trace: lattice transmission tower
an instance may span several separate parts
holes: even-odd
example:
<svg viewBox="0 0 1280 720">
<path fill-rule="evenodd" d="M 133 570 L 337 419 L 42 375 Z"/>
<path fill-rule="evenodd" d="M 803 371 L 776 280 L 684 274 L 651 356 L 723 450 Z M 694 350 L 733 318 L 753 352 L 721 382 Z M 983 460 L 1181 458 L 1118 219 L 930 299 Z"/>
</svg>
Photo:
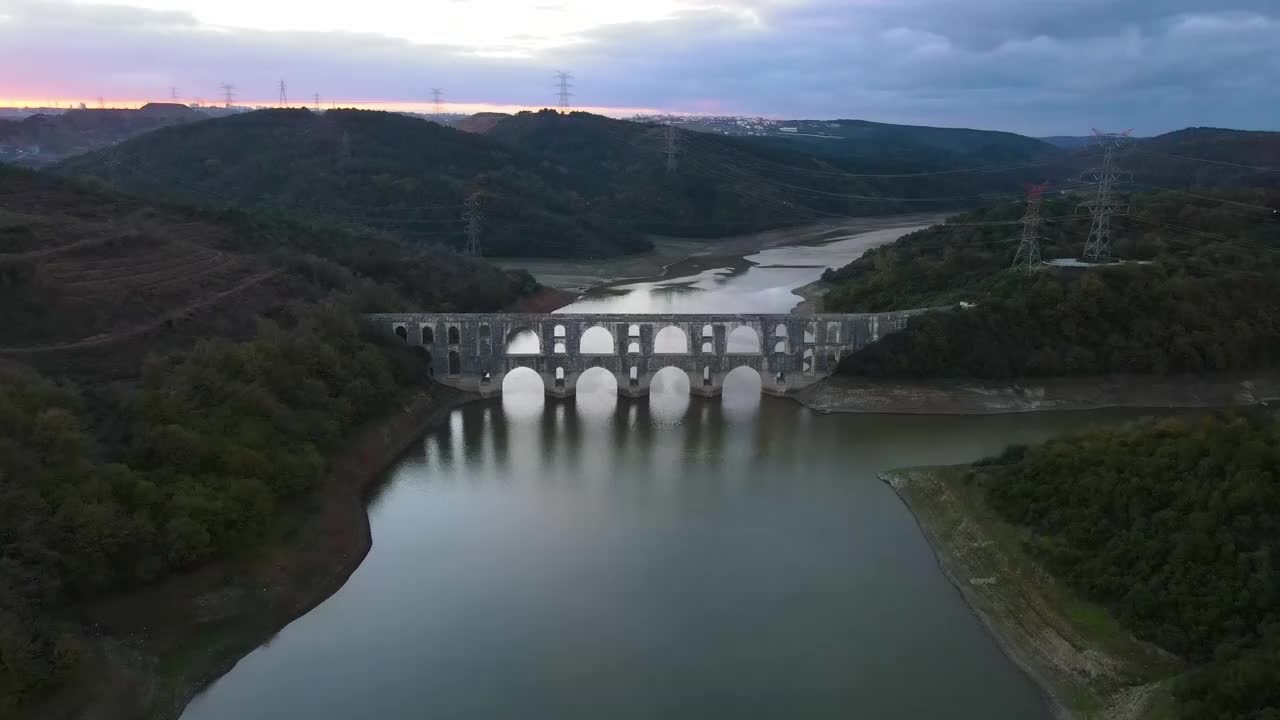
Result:
<svg viewBox="0 0 1280 720">
<path fill-rule="evenodd" d="M 1113 194 L 1116 185 L 1128 181 L 1131 175 L 1117 169 L 1114 159 L 1116 151 L 1128 141 L 1132 130 L 1116 133 L 1109 133 L 1094 129 L 1093 134 L 1103 150 L 1103 166 L 1084 172 L 1082 180 L 1096 183 L 1095 197 L 1083 205 L 1089 209 L 1092 219 L 1089 235 L 1084 248 L 1084 259 L 1104 263 L 1110 258 L 1111 244 L 1110 220 L 1113 215 L 1127 211 L 1127 206 L 1116 199 Z"/>
<path fill-rule="evenodd" d="M 1039 231 L 1041 220 L 1040 212 L 1043 196 L 1047 183 L 1036 185 L 1026 184 L 1026 207 L 1022 220 L 1023 230 L 1020 244 L 1012 264 L 1012 269 L 1016 270 L 1024 266 L 1028 274 L 1033 273 L 1042 262 L 1040 246 L 1041 237 Z"/>
<path fill-rule="evenodd" d="M 665 128 L 665 144 L 664 153 L 666 157 L 666 172 L 673 175 L 678 169 L 678 157 L 677 130 L 673 124 L 668 123 Z"/>
<path fill-rule="evenodd" d="M 481 241 L 482 213 L 480 194 L 476 192 L 468 196 L 464 205 L 464 217 L 467 242 L 465 254 L 478 257 L 482 255 Z"/>
<path fill-rule="evenodd" d="M 231 108 L 235 94 L 235 87 L 233 84 L 224 82 L 220 86 L 224 94 L 225 108 Z"/>
<path fill-rule="evenodd" d="M 431 92 L 433 104 L 434 114 L 439 115 L 442 113 L 442 100 L 443 90 L 439 88 L 432 88 L 430 92 Z"/>
<path fill-rule="evenodd" d="M 286 84 L 284 80 L 280 80 L 278 85 L 279 95 L 279 107 L 288 107 L 288 101 L 286 88 Z"/>
<path fill-rule="evenodd" d="M 574 78 L 570 73 L 561 71 L 556 74 L 557 83 L 558 107 L 559 111 L 567 114 L 570 110 L 570 99 L 573 94 L 570 90 L 573 86 L 571 82 Z"/>
</svg>

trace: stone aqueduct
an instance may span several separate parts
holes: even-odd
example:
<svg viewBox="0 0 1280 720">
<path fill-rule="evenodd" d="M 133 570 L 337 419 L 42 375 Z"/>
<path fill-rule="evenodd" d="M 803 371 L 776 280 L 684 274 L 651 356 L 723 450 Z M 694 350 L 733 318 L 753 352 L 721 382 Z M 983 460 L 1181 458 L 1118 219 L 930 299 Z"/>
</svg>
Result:
<svg viewBox="0 0 1280 720">
<path fill-rule="evenodd" d="M 433 379 L 448 385 L 483 394 L 500 393 L 506 373 L 524 366 L 540 374 L 548 395 L 563 397 L 573 395 L 580 374 L 596 366 L 614 375 L 620 396 L 646 396 L 652 376 L 665 367 L 675 367 L 688 374 L 691 393 L 716 396 L 726 375 L 740 366 L 759 371 L 764 391 L 775 395 L 798 389 L 832 373 L 840 358 L 906 326 L 908 318 L 929 309 L 883 313 L 798 315 L 782 314 L 702 314 L 692 315 L 592 314 L 447 314 L 411 313 L 366 315 L 366 320 L 426 354 Z M 584 353 L 583 340 L 589 338 L 592 348 Z M 512 341 L 523 334 L 526 338 L 512 347 Z M 538 339 L 535 349 L 528 332 Z"/>
</svg>

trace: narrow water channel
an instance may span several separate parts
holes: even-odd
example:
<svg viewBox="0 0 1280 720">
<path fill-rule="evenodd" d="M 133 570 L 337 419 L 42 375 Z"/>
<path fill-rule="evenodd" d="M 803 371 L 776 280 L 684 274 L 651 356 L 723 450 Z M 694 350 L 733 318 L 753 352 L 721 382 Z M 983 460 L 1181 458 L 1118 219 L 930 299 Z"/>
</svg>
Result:
<svg viewBox="0 0 1280 720">
<path fill-rule="evenodd" d="M 401 460 L 369 506 L 374 543 L 369 556 L 340 591 L 248 656 L 187 708 L 183 718 L 577 719 L 624 718 L 865 718 L 1021 720 L 1050 717 L 1039 691 L 1003 654 L 940 571 L 913 518 L 876 473 L 892 467 L 962 462 L 1130 413 L 984 417 L 821 416 L 785 399 L 759 397 L 758 377 L 731 376 L 723 399 L 701 400 L 674 386 L 643 401 L 619 399 L 604 385 L 565 401 L 547 400 L 533 387 L 461 408 Z M 779 312 L 799 301 L 789 290 L 816 279 L 825 263 L 821 248 L 780 249 L 745 272 L 710 271 L 683 281 L 644 282 L 576 305 L 574 311 L 688 312 L 726 309 Z"/>
</svg>

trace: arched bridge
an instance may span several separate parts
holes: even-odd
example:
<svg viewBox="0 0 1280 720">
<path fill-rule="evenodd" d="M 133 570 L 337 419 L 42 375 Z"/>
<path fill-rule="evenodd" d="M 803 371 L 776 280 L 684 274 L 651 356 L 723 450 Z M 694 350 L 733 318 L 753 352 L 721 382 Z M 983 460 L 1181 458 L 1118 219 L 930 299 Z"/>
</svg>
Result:
<svg viewBox="0 0 1280 720">
<path fill-rule="evenodd" d="M 615 376 L 620 395 L 646 395 L 652 376 L 665 367 L 676 367 L 688 373 L 692 393 L 710 396 L 718 395 L 725 375 L 739 367 L 750 367 L 761 373 L 764 392 L 783 394 L 832 374 L 840 358 L 906 326 L 910 317 L 930 310 L 920 309 L 885 313 L 796 315 L 784 314 L 705 314 L 673 315 L 629 314 L 450 314 L 414 313 L 365 315 L 367 321 L 424 352 L 435 380 L 461 389 L 488 394 L 501 392 L 503 378 L 509 371 L 525 366 L 541 374 L 549 395 L 572 396 L 579 375 L 592 367 L 602 367 Z"/>
</svg>

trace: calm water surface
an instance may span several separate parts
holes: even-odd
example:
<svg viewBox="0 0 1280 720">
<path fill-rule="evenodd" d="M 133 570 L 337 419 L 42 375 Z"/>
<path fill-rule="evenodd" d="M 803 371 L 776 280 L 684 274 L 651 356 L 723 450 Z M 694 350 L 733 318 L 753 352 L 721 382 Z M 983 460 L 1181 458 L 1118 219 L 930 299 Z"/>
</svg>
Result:
<svg viewBox="0 0 1280 720">
<path fill-rule="evenodd" d="M 730 377 L 723 400 L 691 399 L 680 386 L 642 401 L 620 400 L 602 383 L 568 401 L 545 401 L 537 387 L 514 387 L 500 399 L 462 407 L 400 462 L 369 506 L 374 542 L 369 556 L 340 591 L 243 660 L 185 710 L 186 720 L 273 718 L 593 719 L 608 718 L 868 718 L 1022 720 L 1050 717 L 1038 691 L 1003 655 L 942 574 L 909 512 L 875 473 L 898 466 L 962 462 L 1123 415 L 1118 413 L 967 418 L 817 415 L 790 401 L 758 396 L 758 378 L 746 373 Z M 810 282 L 822 271 L 822 247 L 755 258 L 761 265 L 817 264 L 805 269 L 758 267 L 729 276 L 705 272 L 674 292 L 649 282 L 576 309 L 605 311 L 722 310 L 786 311 L 799 300 L 786 290 Z"/>
</svg>

